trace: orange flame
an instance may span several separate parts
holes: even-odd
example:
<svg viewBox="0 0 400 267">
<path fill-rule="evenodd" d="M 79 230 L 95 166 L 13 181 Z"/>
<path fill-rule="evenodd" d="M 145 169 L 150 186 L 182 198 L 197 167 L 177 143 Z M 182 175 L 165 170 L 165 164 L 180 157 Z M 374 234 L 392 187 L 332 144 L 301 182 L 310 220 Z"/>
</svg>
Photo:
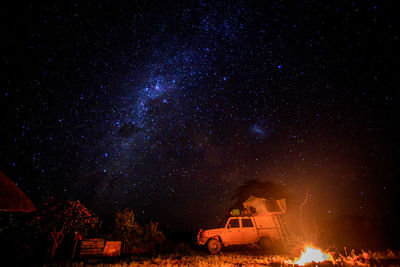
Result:
<svg viewBox="0 0 400 267">
<path fill-rule="evenodd" d="M 297 264 L 303 266 L 308 263 L 312 263 L 313 262 L 317 263 L 325 261 L 332 261 L 333 263 L 333 259 L 330 254 L 324 253 L 319 249 L 309 246 L 307 246 L 300 257 L 295 260 L 294 264 Z"/>
</svg>

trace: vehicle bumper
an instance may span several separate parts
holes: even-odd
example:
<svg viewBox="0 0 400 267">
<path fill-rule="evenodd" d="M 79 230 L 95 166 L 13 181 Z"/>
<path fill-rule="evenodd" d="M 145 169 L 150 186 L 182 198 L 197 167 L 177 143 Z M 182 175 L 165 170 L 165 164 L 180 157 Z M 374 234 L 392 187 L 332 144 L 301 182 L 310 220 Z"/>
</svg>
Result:
<svg viewBox="0 0 400 267">
<path fill-rule="evenodd" d="M 208 239 L 209 238 L 206 238 L 202 236 L 202 232 L 200 231 L 197 236 L 197 242 L 200 246 L 201 245 L 207 244 L 206 243 Z"/>
<path fill-rule="evenodd" d="M 200 245 L 202 245 L 206 244 L 206 243 L 208 239 L 202 237 L 198 237 L 197 239 L 197 243 Z"/>
</svg>

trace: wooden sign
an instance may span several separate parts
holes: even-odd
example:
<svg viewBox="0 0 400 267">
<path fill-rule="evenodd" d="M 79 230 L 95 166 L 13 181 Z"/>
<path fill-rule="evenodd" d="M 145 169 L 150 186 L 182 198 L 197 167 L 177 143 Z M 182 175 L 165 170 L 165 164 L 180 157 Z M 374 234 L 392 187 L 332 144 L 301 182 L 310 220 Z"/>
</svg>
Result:
<svg viewBox="0 0 400 267">
<path fill-rule="evenodd" d="M 90 239 L 84 239 L 81 241 L 80 254 L 81 255 L 103 255 L 103 251 L 105 243 L 105 240 L 100 238 L 94 238 Z"/>
<path fill-rule="evenodd" d="M 121 254 L 121 241 L 106 241 L 106 243 L 103 252 L 103 256 L 120 256 Z"/>
</svg>

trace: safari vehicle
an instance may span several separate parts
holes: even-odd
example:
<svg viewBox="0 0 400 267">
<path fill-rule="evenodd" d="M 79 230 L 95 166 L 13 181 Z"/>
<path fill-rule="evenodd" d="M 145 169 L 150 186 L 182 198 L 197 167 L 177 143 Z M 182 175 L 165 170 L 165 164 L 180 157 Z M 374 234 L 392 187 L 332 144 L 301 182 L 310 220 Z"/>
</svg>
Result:
<svg viewBox="0 0 400 267">
<path fill-rule="evenodd" d="M 251 196 L 243 204 L 244 210 L 233 209 L 225 224 L 220 228 L 205 230 L 200 229 L 197 239 L 199 245 L 205 245 L 211 254 L 215 254 L 219 252 L 222 247 L 226 247 L 234 245 L 251 245 L 259 248 L 266 249 L 270 248 L 275 244 L 281 244 L 287 242 L 288 238 L 285 224 L 280 216 L 286 212 L 286 204 L 285 199 L 268 199 Z"/>
</svg>

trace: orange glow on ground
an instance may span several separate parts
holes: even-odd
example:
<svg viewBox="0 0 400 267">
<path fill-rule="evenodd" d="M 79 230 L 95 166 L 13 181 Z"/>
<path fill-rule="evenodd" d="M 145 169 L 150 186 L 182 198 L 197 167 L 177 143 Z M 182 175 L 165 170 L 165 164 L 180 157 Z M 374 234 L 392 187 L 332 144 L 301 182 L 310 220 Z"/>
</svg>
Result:
<svg viewBox="0 0 400 267">
<path fill-rule="evenodd" d="M 325 261 L 333 261 L 333 259 L 331 255 L 326 253 L 324 253 L 319 249 L 309 246 L 307 246 L 300 257 L 295 260 L 294 264 L 297 264 L 302 266 L 308 263 L 312 263 L 313 262 L 317 263 Z"/>
</svg>

